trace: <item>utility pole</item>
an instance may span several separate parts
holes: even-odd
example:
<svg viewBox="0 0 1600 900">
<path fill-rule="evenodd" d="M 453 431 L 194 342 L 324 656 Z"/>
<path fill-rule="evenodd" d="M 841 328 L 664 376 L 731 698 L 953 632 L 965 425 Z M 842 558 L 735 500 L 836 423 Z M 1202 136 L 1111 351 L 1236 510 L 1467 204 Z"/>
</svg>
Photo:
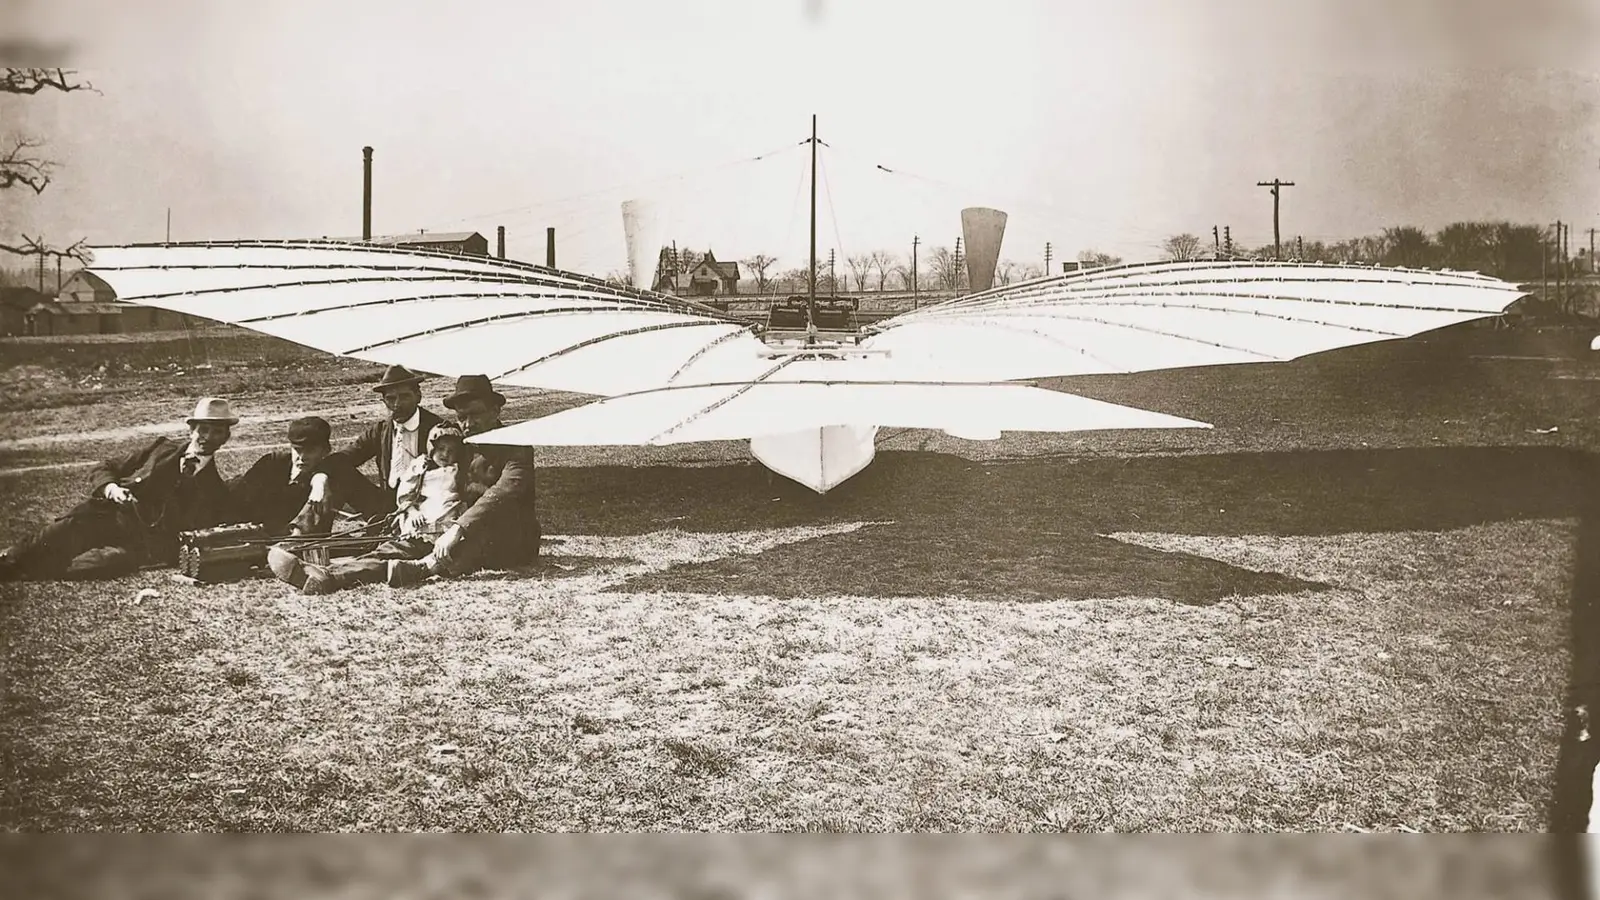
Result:
<svg viewBox="0 0 1600 900">
<path fill-rule="evenodd" d="M 1303 237 L 1297 235 L 1296 240 L 1296 258 L 1300 260 L 1304 260 L 1304 252 Z"/>
<path fill-rule="evenodd" d="M 1279 211 L 1280 191 L 1281 187 L 1294 186 L 1294 182 L 1284 182 L 1276 178 L 1271 182 L 1258 182 L 1256 186 L 1270 187 L 1274 202 L 1273 216 L 1274 232 L 1275 259 L 1281 259 L 1281 243 L 1279 223 Z"/>
<path fill-rule="evenodd" d="M 913 295 L 913 304 L 915 310 L 919 305 L 918 288 L 918 246 L 920 242 L 920 237 L 914 234 L 912 256 L 913 264 L 911 276 L 911 283 Z"/>
<path fill-rule="evenodd" d="M 46 256 L 44 248 L 42 246 L 39 251 L 37 264 L 38 286 L 38 290 L 40 294 L 44 294 L 45 280 L 45 264 Z"/>
<path fill-rule="evenodd" d="M 1224 248 L 1226 257 L 1232 258 L 1232 247 L 1230 226 L 1225 225 L 1223 228 Z"/>
<path fill-rule="evenodd" d="M 1214 225 L 1213 227 L 1214 249 L 1214 256 L 1221 257 L 1221 243 L 1218 226 Z"/>
<path fill-rule="evenodd" d="M 1556 265 L 1555 274 L 1556 302 L 1558 310 L 1565 310 L 1565 297 L 1562 272 L 1563 223 L 1558 219 L 1554 224 L 1555 230 L 1555 261 Z"/>
<path fill-rule="evenodd" d="M 1589 239 L 1589 258 L 1591 274 L 1595 274 L 1596 270 L 1594 257 L 1595 249 L 1595 241 L 1596 229 L 1591 227 L 1588 231 Z"/>
<path fill-rule="evenodd" d="M 1052 243 L 1047 241 L 1045 246 L 1044 261 L 1044 273 L 1047 277 L 1051 274 L 1052 252 Z"/>
<path fill-rule="evenodd" d="M 955 290 L 959 295 L 961 291 L 961 275 L 963 270 L 962 249 L 962 237 L 957 237 L 955 243 L 955 248 L 953 260 L 954 270 Z"/>
<path fill-rule="evenodd" d="M 166 211 L 166 233 L 165 240 L 169 245 L 171 241 L 171 211 L 169 206 Z"/>
<path fill-rule="evenodd" d="M 835 250 L 830 248 L 829 255 L 829 263 L 830 273 L 829 282 L 830 296 L 836 296 L 837 292 L 836 287 Z"/>
<path fill-rule="evenodd" d="M 816 114 L 812 115 L 811 157 L 811 175 L 810 248 L 808 288 L 808 327 L 814 325 L 815 317 L 815 288 L 817 263 L 816 254 L 816 214 L 817 156 Z"/>
</svg>

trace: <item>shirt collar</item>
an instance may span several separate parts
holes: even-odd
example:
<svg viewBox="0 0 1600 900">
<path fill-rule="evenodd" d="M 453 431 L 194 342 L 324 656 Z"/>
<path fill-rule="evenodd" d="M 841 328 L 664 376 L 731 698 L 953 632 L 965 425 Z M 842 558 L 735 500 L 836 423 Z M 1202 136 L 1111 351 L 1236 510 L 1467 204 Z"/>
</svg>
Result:
<svg viewBox="0 0 1600 900">
<path fill-rule="evenodd" d="M 420 424 L 420 408 L 419 406 L 405 422 L 396 423 L 396 429 L 408 432 L 413 432 L 417 430 Z"/>
</svg>

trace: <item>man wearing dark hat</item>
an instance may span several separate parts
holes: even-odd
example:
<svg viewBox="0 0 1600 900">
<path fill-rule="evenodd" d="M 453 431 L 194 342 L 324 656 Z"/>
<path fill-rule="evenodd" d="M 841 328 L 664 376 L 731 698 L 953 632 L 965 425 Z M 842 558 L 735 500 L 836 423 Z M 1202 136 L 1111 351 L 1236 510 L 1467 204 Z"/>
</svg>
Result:
<svg viewBox="0 0 1600 900">
<path fill-rule="evenodd" d="M 331 454 L 329 423 L 320 417 L 310 416 L 293 420 L 288 429 L 289 450 L 272 451 L 258 458 L 248 471 L 229 482 L 238 515 L 242 520 L 261 524 L 271 536 L 287 535 L 292 525 L 296 533 L 307 534 L 325 533 L 330 530 L 333 512 L 323 500 L 312 500 L 314 490 L 318 498 L 346 497 L 359 493 L 366 480 L 348 459 Z"/>
<path fill-rule="evenodd" d="M 269 553 L 269 563 L 278 577 L 308 593 L 328 593 L 375 577 L 377 559 L 386 560 L 385 580 L 394 587 L 415 585 L 433 575 L 460 576 L 485 567 L 500 568 L 532 563 L 538 556 L 541 533 L 535 506 L 534 462 L 531 448 L 473 443 L 474 454 L 470 466 L 470 493 L 479 498 L 433 541 L 417 540 L 394 542 L 366 556 L 325 566 L 308 563 L 279 547 Z M 455 411 L 463 432 L 471 437 L 503 426 L 500 417 L 506 398 L 494 390 L 486 375 L 459 377 L 455 392 L 444 400 L 444 406 Z"/>
<path fill-rule="evenodd" d="M 422 407 L 420 384 L 424 378 L 399 365 L 388 366 L 379 383 L 373 388 L 389 411 L 388 416 L 372 425 L 337 454 L 356 469 L 374 459 L 378 477 L 376 486 L 362 479 L 349 496 L 340 498 L 364 515 L 386 514 L 395 508 L 395 493 L 399 479 L 413 460 L 425 453 L 430 432 L 441 420 L 439 416 Z"/>
<path fill-rule="evenodd" d="M 212 456 L 231 438 L 231 427 L 238 422 L 224 398 L 203 398 L 186 421 L 190 439 L 182 444 L 162 436 L 124 457 L 103 462 L 90 475 L 89 498 L 24 541 L 0 553 L 0 580 L 65 577 L 89 578 L 114 577 L 134 571 L 142 564 L 175 564 L 177 557 L 177 534 L 235 521 L 235 506 Z"/>
</svg>

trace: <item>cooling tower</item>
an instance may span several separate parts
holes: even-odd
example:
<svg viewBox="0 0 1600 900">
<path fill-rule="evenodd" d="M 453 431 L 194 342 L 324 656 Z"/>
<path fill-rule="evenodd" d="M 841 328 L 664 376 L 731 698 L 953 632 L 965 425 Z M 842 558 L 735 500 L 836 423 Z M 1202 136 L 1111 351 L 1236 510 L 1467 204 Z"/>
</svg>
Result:
<svg viewBox="0 0 1600 900">
<path fill-rule="evenodd" d="M 974 293 L 991 289 L 1008 214 L 999 210 L 976 207 L 961 210 L 961 217 L 966 259 L 970 288 Z"/>
<path fill-rule="evenodd" d="M 649 200 L 635 199 L 626 201 L 622 205 L 622 211 L 629 264 L 630 283 L 636 288 L 652 289 L 662 243 L 659 212 L 655 204 Z"/>
</svg>

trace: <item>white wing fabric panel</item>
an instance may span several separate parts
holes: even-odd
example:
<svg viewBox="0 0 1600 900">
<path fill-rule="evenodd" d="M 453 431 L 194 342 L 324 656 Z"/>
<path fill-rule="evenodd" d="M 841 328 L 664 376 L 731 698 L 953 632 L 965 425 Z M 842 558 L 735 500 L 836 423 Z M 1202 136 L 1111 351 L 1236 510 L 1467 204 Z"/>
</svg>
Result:
<svg viewBox="0 0 1600 900">
<path fill-rule="evenodd" d="M 1005 431 L 1072 431 L 1101 429 L 1211 427 L 1203 423 L 1069 394 L 1021 385 L 971 384 L 882 384 L 763 382 L 744 385 L 706 385 L 614 397 L 481 435 L 473 441 L 526 445 L 641 445 L 730 440 L 840 425 L 939 429 L 974 438 L 993 438 Z"/>
<path fill-rule="evenodd" d="M 862 346 L 889 352 L 899 360 L 941 361 L 943 379 L 985 381 L 1283 360 L 1356 344 L 1404 337 L 1501 312 L 1523 293 L 1516 286 L 1477 274 L 1316 265 L 1201 262 L 1127 267 L 1062 276 L 1001 288 L 894 317 L 879 324 Z"/>
<path fill-rule="evenodd" d="M 577 275 L 498 260 L 433 253 L 419 253 L 332 242 L 245 242 L 201 245 L 154 245 L 96 248 L 90 270 L 110 283 L 120 300 L 228 322 L 333 353 L 448 376 L 482 373 L 501 383 L 610 395 L 657 388 L 671 379 L 693 379 L 702 368 L 721 378 L 758 376 L 766 367 L 759 358 L 763 347 L 744 323 L 674 298 L 609 285 Z"/>
</svg>

